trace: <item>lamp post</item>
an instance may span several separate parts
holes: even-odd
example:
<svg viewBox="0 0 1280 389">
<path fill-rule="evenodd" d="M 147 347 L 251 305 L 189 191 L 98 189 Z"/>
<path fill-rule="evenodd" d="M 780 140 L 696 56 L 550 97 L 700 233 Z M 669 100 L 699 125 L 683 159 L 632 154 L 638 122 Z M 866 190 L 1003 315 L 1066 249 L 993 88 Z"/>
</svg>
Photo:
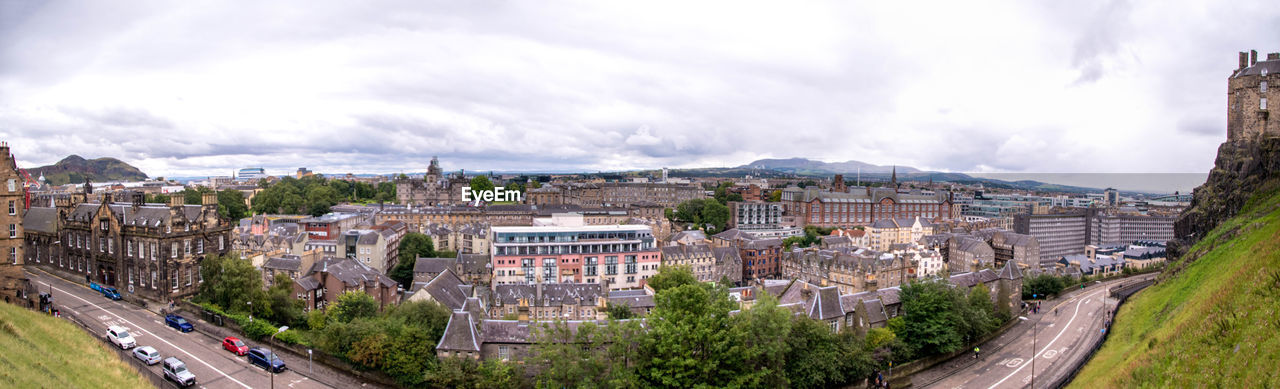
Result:
<svg viewBox="0 0 1280 389">
<path fill-rule="evenodd" d="M 246 301 L 246 303 L 248 307 L 248 319 L 251 324 L 253 322 L 252 311 L 252 301 Z"/>
<path fill-rule="evenodd" d="M 274 361 L 278 358 L 274 355 L 273 348 L 269 342 L 268 347 L 269 354 L 268 362 L 268 367 L 269 373 L 271 377 L 271 388 L 274 389 L 274 378 L 275 372 Z M 275 336 L 289 328 L 288 326 L 282 326 L 274 333 L 268 339 L 274 340 Z"/>
<path fill-rule="evenodd" d="M 1031 367 L 1031 385 L 1032 389 L 1034 389 L 1034 361 L 1036 357 L 1036 348 L 1035 344 L 1037 335 L 1037 330 L 1036 323 L 1032 322 L 1033 330 L 1032 346 Z M 1031 322 L 1029 321 L 1031 320 L 1024 316 L 1020 316 L 1019 320 Z"/>
</svg>

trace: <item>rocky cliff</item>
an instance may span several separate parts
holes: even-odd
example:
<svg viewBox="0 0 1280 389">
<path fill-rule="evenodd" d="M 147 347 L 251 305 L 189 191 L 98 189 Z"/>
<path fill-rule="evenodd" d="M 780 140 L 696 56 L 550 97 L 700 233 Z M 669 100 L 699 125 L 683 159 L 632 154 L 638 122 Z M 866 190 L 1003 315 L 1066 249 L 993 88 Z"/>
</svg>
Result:
<svg viewBox="0 0 1280 389">
<path fill-rule="evenodd" d="M 1236 216 L 1255 193 L 1274 189 L 1280 185 L 1280 137 L 1253 141 L 1226 142 L 1221 145 L 1213 168 L 1206 182 L 1194 190 L 1191 206 L 1185 210 L 1175 224 L 1175 234 L 1177 238 L 1170 247 L 1170 255 L 1179 256 L 1195 243 L 1226 220 Z"/>
</svg>

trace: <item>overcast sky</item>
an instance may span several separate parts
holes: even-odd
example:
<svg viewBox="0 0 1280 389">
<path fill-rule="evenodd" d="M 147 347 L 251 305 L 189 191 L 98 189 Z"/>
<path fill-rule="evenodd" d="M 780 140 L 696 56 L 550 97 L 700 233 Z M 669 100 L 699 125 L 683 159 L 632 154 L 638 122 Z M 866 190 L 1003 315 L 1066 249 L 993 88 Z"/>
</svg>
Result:
<svg viewBox="0 0 1280 389">
<path fill-rule="evenodd" d="M 121 158 L 153 176 L 227 175 L 241 167 L 262 166 L 277 175 L 305 166 L 326 173 L 422 172 L 433 154 L 450 170 L 602 170 L 671 167 L 737 166 L 761 158 L 803 157 L 828 161 L 851 160 L 959 172 L 1207 172 L 1225 135 L 1225 84 L 1241 50 L 1280 51 L 1280 8 L 1266 1 L 1179 1 L 835 2 L 537 2 L 531 1 L 403 2 L 154 2 L 33 2 L 0 0 L 0 138 L 9 142 L 24 168 L 49 164 L 69 155 Z"/>
</svg>

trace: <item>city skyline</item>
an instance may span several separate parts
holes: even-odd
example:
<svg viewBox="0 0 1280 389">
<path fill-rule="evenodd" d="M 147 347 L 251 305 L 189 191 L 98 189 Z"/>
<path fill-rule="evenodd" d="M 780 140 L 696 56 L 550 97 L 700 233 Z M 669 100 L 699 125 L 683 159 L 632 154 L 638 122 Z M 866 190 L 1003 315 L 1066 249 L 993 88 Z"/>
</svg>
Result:
<svg viewBox="0 0 1280 389">
<path fill-rule="evenodd" d="M 1179 7 L 1111 2 L 1058 5 L 1005 4 L 988 7 L 935 3 L 929 12 L 883 4 L 818 3 L 796 6 L 647 4 L 639 6 L 485 4 L 438 6 L 391 14 L 375 6 L 323 4 L 308 10 L 160 4 L 132 7 L 63 1 L 41 5 L 6 3 L 0 34 L 9 44 L 0 47 L 0 136 L 12 143 L 23 168 L 51 164 L 71 154 L 122 159 L 155 176 L 209 176 L 253 165 L 287 171 L 303 166 L 322 172 L 387 173 L 424 171 L 430 156 L 439 154 L 447 170 L 592 171 L 737 166 L 762 158 L 802 157 L 825 161 L 852 160 L 949 172 L 1146 173 L 1206 173 L 1227 127 L 1222 79 L 1235 67 L 1235 50 L 1273 51 L 1278 13 L 1258 2 L 1220 10 L 1195 1 Z M 254 20 L 284 19 L 289 23 L 223 22 L 252 15 Z"/>
</svg>

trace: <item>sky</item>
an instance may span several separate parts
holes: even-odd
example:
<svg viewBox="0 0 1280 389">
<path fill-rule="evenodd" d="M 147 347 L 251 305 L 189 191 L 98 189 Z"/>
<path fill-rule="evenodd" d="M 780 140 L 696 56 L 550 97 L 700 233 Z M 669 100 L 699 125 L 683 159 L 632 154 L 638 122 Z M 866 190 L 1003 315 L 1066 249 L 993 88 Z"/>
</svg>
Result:
<svg viewBox="0 0 1280 389">
<path fill-rule="evenodd" d="M 1203 173 L 1211 169 L 1217 146 L 1225 140 L 1226 78 L 1237 65 L 1237 51 L 1280 52 L 1280 8 L 1268 2 L 1157 1 L 799 2 L 566 2 L 492 1 L 443 2 L 319 1 L 275 2 L 33 2 L 0 0 L 0 133 L 24 168 L 51 164 L 69 155 L 119 158 L 155 177 L 227 175 L 242 167 L 262 166 L 271 174 L 288 174 L 302 167 L 329 174 L 422 172 L 435 155 L 447 171 L 591 171 L 744 165 L 757 159 L 801 157 L 832 162 L 850 160 L 952 172 L 1057 173 Z"/>
</svg>

